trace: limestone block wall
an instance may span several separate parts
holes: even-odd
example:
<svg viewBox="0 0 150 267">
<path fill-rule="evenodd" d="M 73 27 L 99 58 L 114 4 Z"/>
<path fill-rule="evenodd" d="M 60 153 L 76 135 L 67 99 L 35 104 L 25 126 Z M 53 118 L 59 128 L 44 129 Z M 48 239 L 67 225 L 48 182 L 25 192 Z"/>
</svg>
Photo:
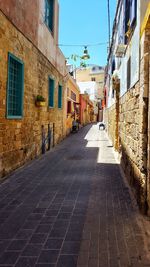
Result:
<svg viewBox="0 0 150 267">
<path fill-rule="evenodd" d="M 65 114 L 64 109 L 65 101 L 64 97 L 65 93 L 65 84 L 62 76 L 39 50 L 34 46 L 10 23 L 2 13 L 0 13 L 0 177 L 2 177 L 14 169 L 22 165 L 27 161 L 34 158 L 40 154 L 41 154 L 42 134 L 42 124 L 47 135 L 48 123 L 52 129 L 54 125 L 54 144 L 58 143 L 65 135 L 65 129 L 64 125 L 65 121 Z M 23 117 L 20 119 L 6 119 L 6 98 L 7 90 L 8 68 L 8 51 L 24 62 L 24 86 L 23 109 Z M 55 85 L 54 108 L 48 108 L 48 78 L 50 75 L 55 81 Z M 46 100 L 46 107 L 36 107 L 35 103 L 35 99 L 38 94 L 43 95 Z M 63 85 L 62 108 L 58 110 L 58 84 Z"/>
<path fill-rule="evenodd" d="M 112 142 L 113 146 L 115 146 L 115 136 L 116 120 L 116 112 L 115 105 L 111 106 L 111 107 L 106 109 L 104 112 L 104 119 L 106 126 L 106 130 L 110 139 Z"/>
<path fill-rule="evenodd" d="M 146 181 L 146 187 L 147 207 L 147 212 L 149 216 L 150 214 L 150 15 L 148 21 L 147 19 L 147 24 L 143 33 L 141 37 L 141 62 L 140 81 L 141 99 L 140 103 L 143 107 L 143 116 L 141 117 L 140 124 L 140 130 L 142 134 L 141 145 L 140 149 L 143 145 L 144 149 L 143 154 L 141 148 L 141 152 L 143 160 L 143 168 L 145 169 Z"/>
<path fill-rule="evenodd" d="M 143 106 L 141 102 L 140 87 L 140 83 L 137 83 L 134 87 L 127 91 L 119 100 L 119 146 L 118 153 L 120 151 L 121 165 L 128 180 L 133 190 L 138 202 L 140 207 L 144 210 L 146 207 L 146 176 L 147 140 L 147 105 L 147 101 L 143 98 Z M 105 119 L 106 121 L 108 134 L 115 148 L 116 130 L 117 125 L 116 120 L 116 105 L 114 105 L 105 111 Z M 140 127 L 142 122 L 142 128 Z"/>
<path fill-rule="evenodd" d="M 140 126 L 140 87 L 138 82 L 135 87 L 129 90 L 120 100 L 120 104 L 119 125 L 119 133 L 121 149 L 121 163 L 127 178 L 135 193 L 137 197 L 138 202 L 144 204 L 145 186 L 144 180 L 142 179 L 143 167 L 142 156 L 140 152 L 141 140 L 141 134 L 139 130 Z"/>
<path fill-rule="evenodd" d="M 135 194 L 138 203 L 141 209 L 145 213 L 150 214 L 150 13 L 148 7 L 145 17 L 141 26 L 140 37 L 140 46 L 139 48 L 140 52 L 139 67 L 140 65 L 139 81 L 122 96 L 115 99 L 115 105 L 105 111 L 105 119 L 107 122 L 107 127 L 108 133 L 113 142 L 114 139 L 114 132 L 118 134 L 118 152 L 120 152 L 121 165 L 122 165 L 124 172 Z M 114 131 L 112 126 L 110 125 L 114 125 Z M 131 68 L 133 66 L 131 63 Z M 115 108 L 115 111 L 112 109 Z"/>
</svg>

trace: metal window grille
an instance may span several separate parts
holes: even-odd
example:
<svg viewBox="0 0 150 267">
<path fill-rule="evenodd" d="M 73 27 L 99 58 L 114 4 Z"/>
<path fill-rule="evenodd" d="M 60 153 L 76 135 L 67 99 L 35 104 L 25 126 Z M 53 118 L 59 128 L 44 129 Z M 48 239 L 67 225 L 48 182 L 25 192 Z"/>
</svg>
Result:
<svg viewBox="0 0 150 267">
<path fill-rule="evenodd" d="M 62 108 L 62 87 L 60 84 L 58 87 L 58 108 Z"/>
<path fill-rule="evenodd" d="M 13 117 L 22 116 L 22 112 L 23 98 L 22 100 L 23 92 L 23 75 L 24 77 L 23 70 L 23 63 L 15 57 L 14 56 L 9 54 L 8 71 L 8 82 L 7 101 L 7 116 Z"/>
<path fill-rule="evenodd" d="M 49 107 L 54 107 L 54 80 L 50 78 L 49 79 Z"/>
<path fill-rule="evenodd" d="M 71 92 L 71 99 L 75 101 L 76 101 L 76 95 L 72 90 Z"/>
</svg>

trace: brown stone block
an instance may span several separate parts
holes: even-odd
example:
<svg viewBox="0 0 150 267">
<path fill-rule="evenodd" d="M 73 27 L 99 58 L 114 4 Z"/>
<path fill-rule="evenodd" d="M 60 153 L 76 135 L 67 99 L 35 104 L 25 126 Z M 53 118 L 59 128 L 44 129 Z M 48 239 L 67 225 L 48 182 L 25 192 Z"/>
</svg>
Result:
<svg viewBox="0 0 150 267">
<path fill-rule="evenodd" d="M 65 114 L 64 109 L 58 110 L 57 105 L 57 91 L 58 93 L 57 87 L 59 82 L 63 82 L 63 78 L 47 59 L 19 32 L 7 20 L 4 16 L 0 14 L 1 18 L 0 23 L 0 33 L 2 28 L 6 28 L 7 24 L 7 30 L 3 32 L 0 44 L 0 48 L 2 52 L 2 58 L 3 60 L 1 64 L 2 68 L 2 72 L 0 74 L 0 79 L 3 82 L 0 84 L 1 94 L 1 106 L 4 105 L 4 109 L 0 111 L 0 116 L 2 117 L 0 125 L 0 135 L 3 140 L 2 150 L 5 154 L 2 162 L 7 161 L 7 171 L 9 171 L 31 157 L 34 157 L 35 151 L 35 141 L 37 146 L 36 150 L 40 153 L 41 147 L 41 125 L 44 125 L 47 135 L 47 127 L 48 123 L 55 123 L 55 136 L 56 142 L 60 141 L 64 135 L 63 117 Z M 24 61 L 25 67 L 24 101 L 23 111 L 24 115 L 21 120 L 9 120 L 5 119 L 6 92 L 7 76 L 7 68 L 8 50 Z M 34 102 L 35 96 L 38 94 L 42 94 L 48 100 L 48 75 L 51 76 L 55 79 L 55 108 L 51 111 L 47 106 L 42 110 L 36 109 Z M 20 152 L 20 148 L 25 148 L 28 144 L 29 147 L 28 151 L 24 156 L 23 152 Z M 16 150 L 15 155 L 13 153 L 9 154 L 11 150 Z M 12 157 L 15 157 L 16 162 L 13 163 Z"/>
</svg>

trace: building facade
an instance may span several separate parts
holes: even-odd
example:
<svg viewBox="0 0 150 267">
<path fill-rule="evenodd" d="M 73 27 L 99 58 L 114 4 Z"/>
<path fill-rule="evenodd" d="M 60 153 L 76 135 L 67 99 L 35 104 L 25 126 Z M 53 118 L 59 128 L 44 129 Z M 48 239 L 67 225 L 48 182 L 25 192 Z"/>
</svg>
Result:
<svg viewBox="0 0 150 267">
<path fill-rule="evenodd" d="M 22 1 L 12 0 L 4 1 L 0 0 L 0 63 L 1 67 L 0 76 L 0 171 L 0 177 L 4 176 L 19 166 L 43 153 L 53 145 L 59 142 L 65 135 L 64 124 L 65 126 L 65 113 L 64 102 L 66 75 L 66 71 L 65 59 L 62 53 L 57 46 L 58 40 L 58 18 L 59 8 L 57 0 L 50 1 L 48 0 L 40 0 L 36 1 L 32 0 Z M 42 100 L 42 106 L 40 106 L 38 100 Z"/>
<path fill-rule="evenodd" d="M 150 183 L 149 178 L 150 174 L 149 149 L 149 123 L 150 119 L 149 112 L 149 74 L 150 32 L 149 22 L 150 6 L 149 1 L 145 0 L 126 0 L 117 2 L 116 14 L 114 22 L 112 41 L 108 58 L 108 62 L 105 77 L 105 91 L 107 107 L 105 111 L 105 120 L 108 133 L 116 150 L 120 153 L 121 164 L 131 186 L 134 192 L 140 207 L 143 212 L 149 213 L 150 201 L 150 196 L 149 189 Z"/>
<path fill-rule="evenodd" d="M 67 93 L 66 100 L 66 133 L 67 135 L 71 132 L 72 128 L 72 124 L 73 120 L 80 121 L 80 101 L 80 92 L 79 88 L 74 79 L 70 76 L 67 82 L 67 86 L 66 95 Z"/>
<path fill-rule="evenodd" d="M 84 126 L 92 122 L 94 122 L 94 107 L 93 103 L 90 99 L 88 94 L 80 94 L 80 122 L 82 126 Z"/>
<path fill-rule="evenodd" d="M 105 71 L 104 67 L 103 67 L 96 65 L 88 65 L 85 67 L 81 67 L 76 69 L 76 79 L 79 86 L 82 94 L 87 93 L 88 93 L 89 96 L 91 101 L 93 102 L 94 107 L 95 121 L 102 121 L 103 119 L 103 110 L 104 88 L 104 75 Z"/>
</svg>

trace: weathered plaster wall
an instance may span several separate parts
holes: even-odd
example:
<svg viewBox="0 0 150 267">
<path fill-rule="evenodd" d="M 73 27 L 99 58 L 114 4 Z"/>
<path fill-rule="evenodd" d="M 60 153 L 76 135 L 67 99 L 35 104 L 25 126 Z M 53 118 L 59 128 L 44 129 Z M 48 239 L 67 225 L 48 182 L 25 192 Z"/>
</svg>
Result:
<svg viewBox="0 0 150 267">
<path fill-rule="evenodd" d="M 59 1 L 55 0 L 54 11 L 54 32 L 52 33 L 46 25 L 44 21 L 45 11 L 45 0 L 24 0 L 26 1 L 20 0 L 21 1 L 15 0 L 0 0 L 0 8 L 3 12 L 16 27 L 41 51 L 55 67 L 59 70 L 61 74 L 65 75 L 67 71 L 66 69 L 65 58 L 58 46 L 58 25 L 59 9 L 58 2 Z"/>
<path fill-rule="evenodd" d="M 51 32 L 44 22 L 45 2 L 44 0 L 39 0 L 39 16 L 38 35 L 38 47 L 40 50 L 64 76 L 66 75 L 67 71 L 65 62 L 65 58 L 58 46 L 58 3 L 59 2 L 55 1 L 54 23 L 54 33 Z"/>
<path fill-rule="evenodd" d="M 64 97 L 65 85 L 62 76 L 44 56 L 31 44 L 7 19 L 1 12 L 0 14 L 0 93 L 0 157 L 1 161 L 0 168 L 0 177 L 5 175 L 14 169 L 22 165 L 27 161 L 41 154 L 41 128 L 43 124 L 47 135 L 47 129 L 49 123 L 51 127 L 54 123 L 54 141 L 56 145 L 65 135 L 64 126 Z M 9 51 L 24 62 L 24 89 L 23 112 L 24 114 L 22 119 L 6 119 L 6 92 L 8 73 L 7 74 L 8 64 L 8 53 Z M 48 108 L 48 76 L 55 78 L 55 103 L 54 108 Z M 43 95 L 46 99 L 46 106 L 41 108 L 35 107 L 35 97 L 39 94 Z M 63 86 L 63 109 L 58 109 L 58 82 Z"/>
<path fill-rule="evenodd" d="M 15 0 L 0 0 L 0 8 L 4 13 L 19 30 L 25 34 L 27 38 L 29 38 L 36 46 L 38 43 L 38 34 L 39 14 L 39 0 L 34 1 L 28 0 L 19 0 L 21 1 Z"/>
</svg>

